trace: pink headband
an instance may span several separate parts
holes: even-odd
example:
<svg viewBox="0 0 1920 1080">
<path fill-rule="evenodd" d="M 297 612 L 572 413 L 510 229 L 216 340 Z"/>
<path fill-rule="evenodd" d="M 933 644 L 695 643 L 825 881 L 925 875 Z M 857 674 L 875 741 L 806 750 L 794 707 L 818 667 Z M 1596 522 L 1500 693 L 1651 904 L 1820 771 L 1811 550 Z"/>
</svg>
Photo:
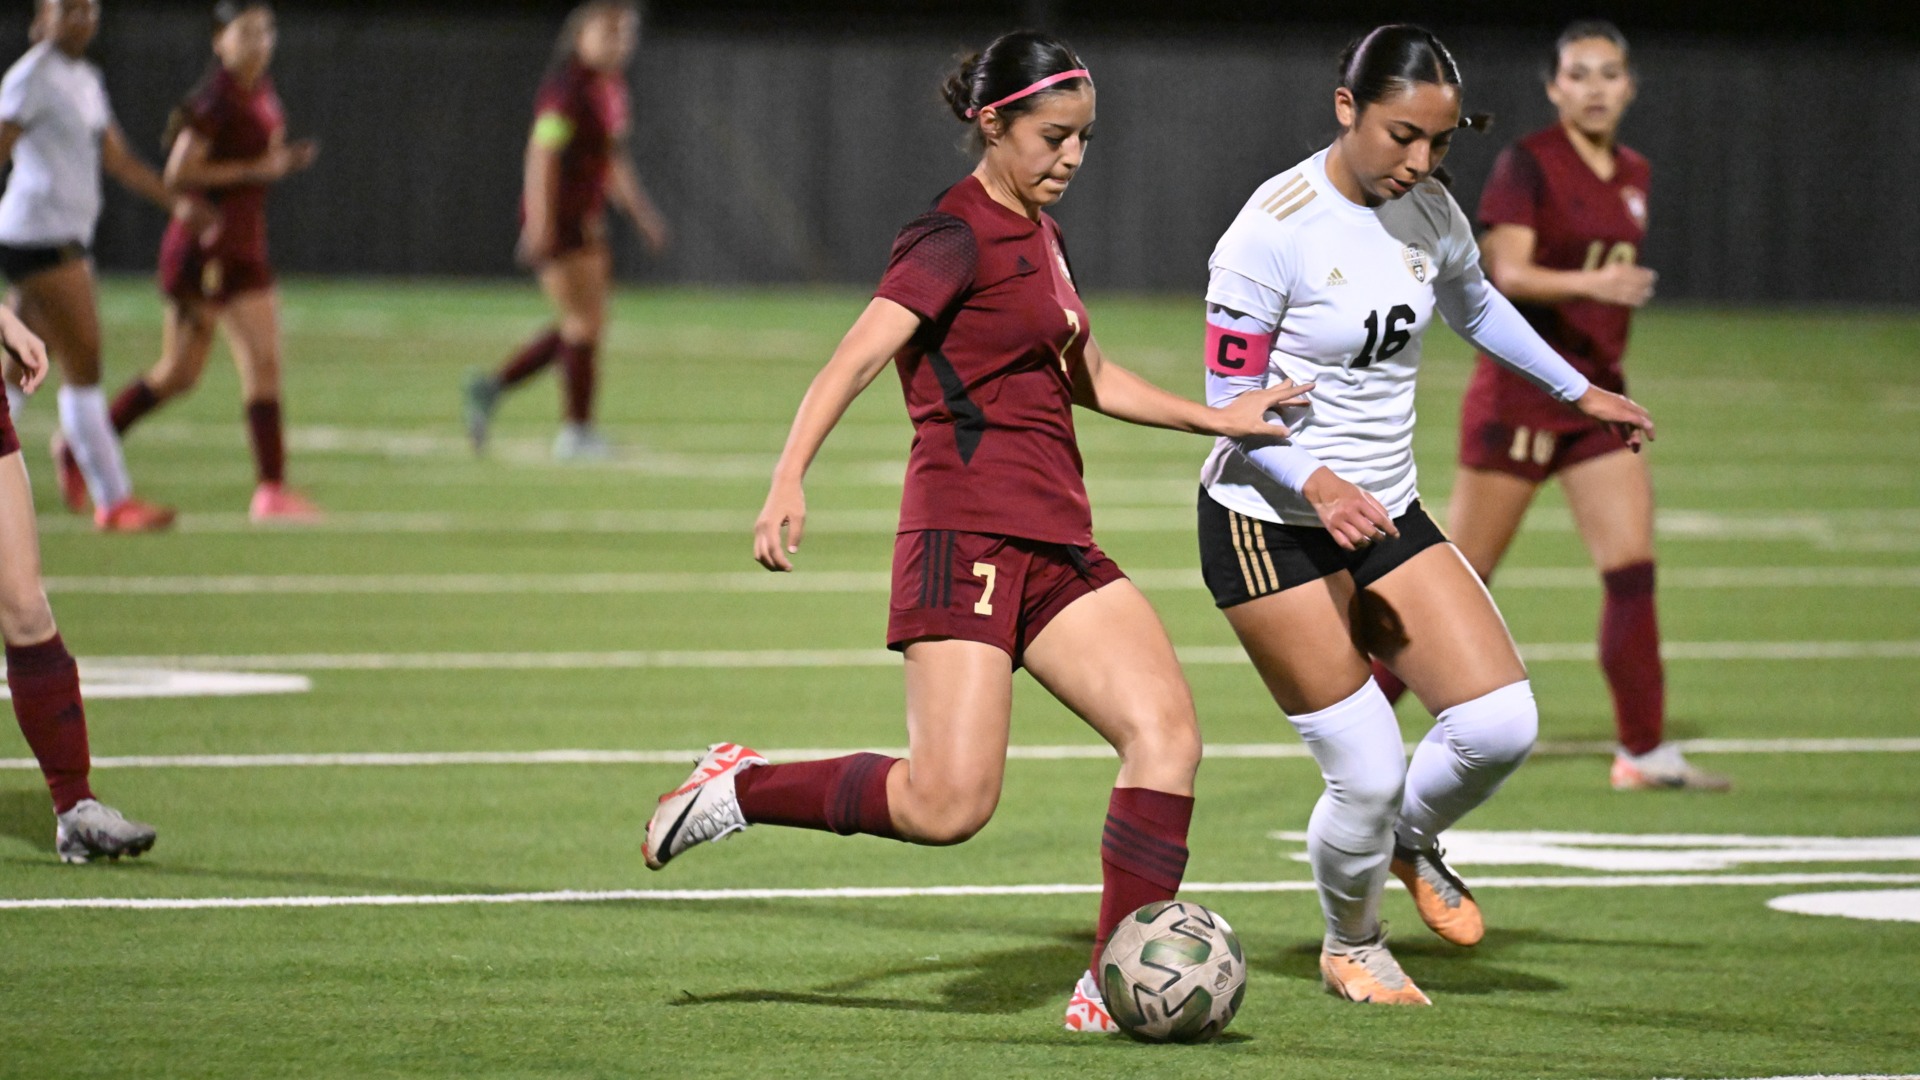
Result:
<svg viewBox="0 0 1920 1080">
<path fill-rule="evenodd" d="M 1058 83 L 1078 78 L 1084 78 L 1091 82 L 1090 73 L 1087 69 L 1077 68 L 1054 75 L 1038 81 L 1023 89 L 989 104 L 969 109 L 966 115 L 969 120 L 987 109 L 997 108 L 1039 92 Z"/>
</svg>

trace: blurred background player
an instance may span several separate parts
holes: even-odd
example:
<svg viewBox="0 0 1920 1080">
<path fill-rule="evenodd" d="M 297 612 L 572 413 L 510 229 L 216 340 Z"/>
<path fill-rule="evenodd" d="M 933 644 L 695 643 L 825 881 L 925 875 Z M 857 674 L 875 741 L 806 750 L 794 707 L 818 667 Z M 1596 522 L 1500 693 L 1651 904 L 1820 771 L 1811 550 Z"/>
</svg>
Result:
<svg viewBox="0 0 1920 1080">
<path fill-rule="evenodd" d="M 1446 46 L 1418 26 L 1380 26 L 1346 49 L 1333 102 L 1341 131 L 1331 146 L 1259 186 L 1217 245 L 1208 269 L 1208 401 L 1221 406 L 1283 377 L 1314 386 L 1310 405 L 1281 414 L 1293 433 L 1287 440 L 1219 440 L 1203 471 L 1198 526 L 1204 579 L 1273 697 L 1309 747 L 1327 783 L 1308 826 L 1308 853 L 1326 919 L 1320 968 L 1328 990 L 1355 1002 L 1430 1005 L 1390 952 L 1378 908 L 1387 873 L 1401 877 L 1428 927 L 1455 945 L 1476 945 L 1485 929 L 1473 895 L 1442 861 L 1439 836 L 1492 796 L 1532 750 L 1539 720 L 1527 672 L 1500 613 L 1478 577 L 1420 506 L 1412 447 L 1415 385 L 1426 331 L 1435 315 L 1564 408 L 1650 437 L 1652 421 L 1636 403 L 1591 383 L 1555 352 L 1483 277 L 1469 221 L 1435 175 L 1462 123 L 1460 73 Z M 1438 719 L 1408 762 L 1394 709 L 1371 676 L 1367 649 L 1386 658 Z"/>
<path fill-rule="evenodd" d="M 314 164 L 319 150 L 313 141 L 286 142 L 284 110 L 268 73 L 276 42 L 276 19 L 269 3 L 223 0 L 214 9 L 212 42 L 216 65 L 173 113 L 164 140 L 169 152 L 165 177 L 173 187 L 203 193 L 219 208 L 220 222 L 210 230 L 176 217 L 160 244 L 159 282 L 168 299 L 160 361 L 120 391 L 112 405 L 113 424 L 122 434 L 164 402 L 190 392 L 204 371 L 217 325 L 223 326 L 239 372 L 247 426 L 257 468 L 257 484 L 249 508 L 254 522 L 315 520 L 320 514 L 312 502 L 286 484 L 278 291 L 268 253 L 266 206 L 269 185 Z"/>
<path fill-rule="evenodd" d="M 84 57 L 97 32 L 100 8 L 96 0 L 43 0 L 37 6 L 31 36 L 36 44 L 9 69 L 0 88 L 0 160 L 11 159 L 12 169 L 0 207 L 0 269 L 14 288 L 21 317 L 47 345 L 63 376 L 58 396 L 59 428 L 52 447 L 64 502 L 77 513 L 92 499 L 95 525 L 103 531 L 129 532 L 162 529 L 172 524 L 174 511 L 135 499 L 120 443 L 101 386 L 101 339 L 91 247 L 102 204 L 101 174 L 104 170 L 129 190 L 203 227 L 212 223 L 210 211 L 172 193 L 153 169 L 132 153 L 112 113 L 99 70 Z M 23 403 L 17 396 L 9 403 L 17 411 Z"/>
<path fill-rule="evenodd" d="M 64 862 L 73 863 L 140 855 L 152 847 L 157 835 L 150 825 L 126 820 L 120 812 L 95 800 L 89 783 L 90 751 L 77 666 L 59 634 L 42 583 L 38 538 L 31 488 L 9 410 L 0 409 L 0 639 L 4 639 L 8 686 L 17 722 L 48 784 L 56 817 L 55 851 Z M 4 380 L 8 389 L 32 394 L 44 377 L 49 364 L 45 347 L 11 311 L 0 307 L 0 344 L 5 351 Z"/>
<path fill-rule="evenodd" d="M 1599 656 L 1614 706 L 1619 743 L 1611 771 L 1611 785 L 1620 790 L 1687 788 L 1725 792 L 1730 781 L 1692 766 L 1674 745 L 1664 742 L 1664 677 L 1654 595 L 1654 498 L 1648 462 L 1607 425 L 1572 412 L 1482 353 L 1463 402 L 1459 466 L 1449 509 L 1448 533 L 1479 575 L 1490 581 L 1541 484 L 1557 475 L 1579 532 L 1605 585 Z M 1558 38 L 1545 92 L 1558 111 L 1558 123 L 1509 145 L 1499 158 L 1479 203 L 1482 261 L 1488 276 L 1556 350 L 1597 385 L 1624 393 L 1623 359 L 1632 311 L 1652 298 L 1656 274 L 1636 263 L 1649 220 L 1649 165 L 1644 157 L 1617 142 L 1618 128 L 1635 92 L 1626 39 L 1610 22 L 1581 20 Z M 1375 669 L 1392 701 L 1404 689 L 1383 666 Z"/>
<path fill-rule="evenodd" d="M 1303 398 L 1290 382 L 1215 410 L 1170 394 L 1102 358 L 1070 271 L 1060 230 L 1043 209 L 1059 201 L 1082 163 L 1095 116 L 1094 86 L 1084 65 L 1067 45 L 1042 33 L 1008 33 L 962 63 L 944 86 L 949 107 L 972 129 L 981 154 L 976 168 L 899 233 L 875 297 L 812 383 L 798 411 L 755 530 L 755 558 L 769 570 L 790 571 L 805 527 L 804 472 L 849 405 L 891 361 L 898 370 L 915 430 L 896 538 L 888 645 L 904 653 L 909 757 L 870 754 L 778 765 L 735 743 L 713 746 L 684 786 L 662 797 L 646 830 L 645 858 L 656 869 L 688 848 L 760 824 L 865 834 L 927 845 L 960 844 L 986 826 L 1003 784 L 1015 671 L 1022 667 L 1111 744 L 1122 758 L 1101 842 L 1104 887 L 1092 956 L 1096 964 L 1111 928 L 1142 905 L 1175 896 L 1184 872 L 1200 737 L 1190 692 L 1164 627 L 1149 602 L 1095 543 L 1072 415 L 1075 404 L 1136 424 L 1223 435 L 1281 434 L 1263 419 L 1267 409 Z M 1090 967 L 1077 981 L 1064 1018 L 1069 1031 L 1116 1031 Z"/>
<path fill-rule="evenodd" d="M 526 149 L 519 257 L 535 274 L 557 313 L 557 322 L 528 342 L 494 374 L 474 373 L 466 387 L 465 410 L 469 437 L 476 452 L 484 451 L 491 419 L 502 394 L 558 361 L 563 378 L 563 424 L 552 451 L 558 460 L 603 459 L 610 450 L 593 423 L 597 355 L 603 335 L 612 280 L 612 259 L 606 236 L 604 205 L 610 201 L 630 218 L 651 253 L 659 254 L 668 242 L 668 226 L 641 184 L 627 146 L 631 125 L 625 72 L 638 46 L 640 10 L 631 0 L 591 0 L 571 12 L 558 39 L 554 59 L 536 96 L 535 119 Z"/>
</svg>

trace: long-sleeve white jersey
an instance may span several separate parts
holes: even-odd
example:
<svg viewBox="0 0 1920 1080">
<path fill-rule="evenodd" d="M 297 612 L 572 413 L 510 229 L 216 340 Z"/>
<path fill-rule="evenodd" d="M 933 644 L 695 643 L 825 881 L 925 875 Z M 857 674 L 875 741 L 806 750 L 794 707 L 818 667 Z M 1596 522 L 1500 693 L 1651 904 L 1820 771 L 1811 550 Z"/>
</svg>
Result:
<svg viewBox="0 0 1920 1080">
<path fill-rule="evenodd" d="M 1287 408 L 1280 416 L 1293 435 L 1286 441 L 1218 439 L 1204 467 L 1201 480 L 1216 502 L 1245 515 L 1284 524 L 1318 526 L 1321 522 L 1299 488 L 1320 465 L 1373 494 L 1397 518 L 1417 497 L 1412 441 L 1415 384 L 1424 334 L 1436 311 L 1462 335 L 1565 402 L 1584 395 L 1589 383 L 1536 335 L 1511 305 L 1485 282 L 1469 221 L 1444 186 L 1430 179 L 1379 207 L 1363 207 L 1342 196 L 1326 176 L 1324 150 L 1259 187 L 1220 240 L 1210 261 L 1209 320 L 1229 330 L 1273 335 L 1266 370 L 1235 373 L 1209 368 L 1208 396 L 1213 405 L 1284 378 L 1315 383 L 1310 406 Z"/>
</svg>

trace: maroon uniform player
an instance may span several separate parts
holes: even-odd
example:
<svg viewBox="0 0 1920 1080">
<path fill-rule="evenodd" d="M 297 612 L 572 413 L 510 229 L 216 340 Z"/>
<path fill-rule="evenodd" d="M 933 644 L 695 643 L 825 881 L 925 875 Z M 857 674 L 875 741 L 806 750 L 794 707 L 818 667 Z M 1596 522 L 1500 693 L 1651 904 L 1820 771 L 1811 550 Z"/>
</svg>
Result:
<svg viewBox="0 0 1920 1080">
<path fill-rule="evenodd" d="M 311 502 L 285 484 L 278 295 L 267 249 L 266 200 L 269 185 L 313 164 L 318 147 L 311 142 L 287 142 L 283 109 L 267 71 L 277 39 L 273 9 L 264 1 L 224 0 L 214 8 L 214 68 L 174 113 L 166 139 L 169 150 L 166 179 L 179 188 L 202 192 L 217 205 L 221 221 L 214 229 L 200 230 L 176 218 L 161 241 L 159 282 L 168 300 L 161 357 L 156 365 L 121 391 L 113 405 L 113 424 L 123 433 L 162 403 L 191 391 L 204 371 L 217 324 L 225 328 L 239 372 L 258 478 L 249 513 L 256 522 L 314 520 L 319 514 Z"/>
<path fill-rule="evenodd" d="M 1622 364 L 1633 310 L 1651 298 L 1656 275 L 1636 262 L 1648 225 L 1650 170 L 1645 158 L 1617 142 L 1618 127 L 1635 91 L 1624 37 L 1609 23 L 1590 21 L 1571 25 L 1557 43 L 1546 91 L 1559 112 L 1558 124 L 1519 140 L 1501 155 L 1479 203 L 1483 258 L 1489 276 L 1555 349 L 1599 387 L 1624 393 Z M 1540 485 L 1557 476 L 1605 586 L 1599 655 L 1614 701 L 1619 745 L 1611 773 L 1615 789 L 1675 788 L 1726 789 L 1726 779 L 1692 767 L 1676 747 L 1664 742 L 1664 683 L 1654 602 L 1653 501 L 1649 470 L 1615 430 L 1563 407 L 1540 390 L 1481 356 L 1466 394 L 1460 434 L 1460 467 L 1450 507 L 1448 532 L 1478 573 L 1490 580 Z M 1398 680 L 1376 665 L 1384 686 L 1398 695 Z"/>
<path fill-rule="evenodd" d="M 1173 897 L 1181 882 L 1200 742 L 1190 694 L 1163 626 L 1143 596 L 1095 545 L 1072 418 L 1075 403 L 1135 423 L 1195 432 L 1276 433 L 1265 411 L 1302 397 L 1290 382 L 1217 411 L 1166 393 L 1105 359 L 1092 337 L 1058 227 L 1042 210 L 1060 198 L 1082 162 L 1094 117 L 1093 84 L 1079 58 L 1054 38 L 1031 32 L 1003 36 L 949 79 L 945 93 L 956 114 L 972 125 L 983 153 L 975 170 L 900 233 L 877 294 L 813 382 L 799 410 L 755 530 L 755 558 L 770 570 L 791 571 L 807 515 L 801 477 L 844 410 L 890 360 L 897 367 L 915 428 L 895 549 L 888 644 L 905 656 L 909 758 L 870 754 L 777 766 L 737 743 L 713 746 L 685 785 L 662 798 L 646 831 L 646 862 L 656 869 L 691 846 L 758 824 L 860 833 L 934 846 L 963 842 L 985 825 L 999 800 L 1008 743 L 1013 673 L 1021 666 L 1111 743 L 1122 758 L 1100 848 L 1105 880 L 1093 956 L 1117 921 L 1145 903 Z M 1083 975 L 1067 1009 L 1069 1030 L 1114 1030 L 1097 985 Z"/>
<path fill-rule="evenodd" d="M 525 189 L 521 212 L 520 258 L 534 269 L 556 312 L 558 321 L 528 342 L 495 373 L 474 373 L 467 384 L 465 408 L 469 437 L 476 452 L 484 451 L 492 416 L 503 393 L 557 362 L 563 374 L 563 425 L 554 447 L 555 458 L 566 460 L 603 458 L 609 450 L 592 425 L 598 354 L 612 279 L 612 259 L 606 240 L 605 205 L 610 201 L 633 221 L 651 252 L 660 253 L 667 241 L 667 226 L 639 180 L 626 147 L 630 126 L 629 96 L 623 76 L 637 45 L 639 12 L 631 0 L 593 0 L 575 9 L 562 31 L 553 64 L 538 93 L 525 162 Z"/>
<path fill-rule="evenodd" d="M 156 836 L 153 827 L 124 818 L 118 811 L 97 801 L 89 785 L 90 750 L 77 666 L 58 632 L 41 578 L 39 548 L 31 488 L 9 411 L 0 403 L 0 639 L 4 639 L 7 682 L 16 719 L 49 787 L 56 816 L 56 852 L 63 861 L 73 863 L 140 855 L 152 847 Z M 8 309 L 0 308 L 0 347 L 5 353 L 5 381 L 25 394 L 31 394 L 44 378 L 50 363 L 43 343 Z"/>
</svg>

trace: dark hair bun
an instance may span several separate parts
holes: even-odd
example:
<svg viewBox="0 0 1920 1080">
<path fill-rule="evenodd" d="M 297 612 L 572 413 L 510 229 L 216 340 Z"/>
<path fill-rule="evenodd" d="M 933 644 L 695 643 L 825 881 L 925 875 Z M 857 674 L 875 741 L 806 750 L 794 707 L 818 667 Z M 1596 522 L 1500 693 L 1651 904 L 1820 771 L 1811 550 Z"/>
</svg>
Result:
<svg viewBox="0 0 1920 1080">
<path fill-rule="evenodd" d="M 971 119 L 970 114 L 975 104 L 972 99 L 973 87 L 978 79 L 983 58 L 981 53 L 974 52 L 961 59 L 956 70 L 949 74 L 941 88 L 942 96 L 956 117 L 964 121 Z"/>
<path fill-rule="evenodd" d="M 1026 30 L 1005 34 L 994 40 L 984 51 L 966 56 L 943 84 L 941 94 L 955 115 L 963 121 L 971 121 L 980 108 L 1009 97 L 1047 78 L 1086 67 L 1069 45 L 1054 36 L 1038 31 Z M 1010 102 L 996 110 L 1006 119 L 1026 112 L 1051 93 L 1075 91 L 1088 84 L 1085 79 L 1077 78 L 1059 82 L 1041 92 Z"/>
</svg>

